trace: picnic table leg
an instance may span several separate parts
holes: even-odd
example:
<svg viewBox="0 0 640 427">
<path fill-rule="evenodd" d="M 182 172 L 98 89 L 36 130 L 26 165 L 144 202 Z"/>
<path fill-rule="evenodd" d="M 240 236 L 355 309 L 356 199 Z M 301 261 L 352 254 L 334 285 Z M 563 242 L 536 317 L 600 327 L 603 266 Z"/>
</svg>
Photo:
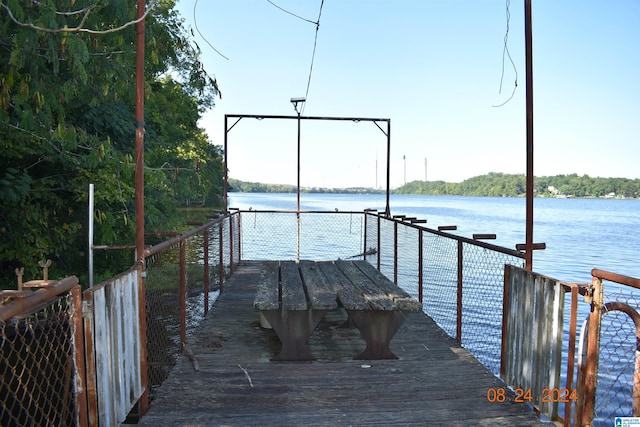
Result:
<svg viewBox="0 0 640 427">
<path fill-rule="evenodd" d="M 390 342 L 393 337 L 404 321 L 409 312 L 398 310 L 387 311 L 381 310 L 348 310 L 350 316 L 366 342 L 366 348 L 364 352 L 354 358 L 357 359 L 367 360 L 390 359 L 395 359 L 399 358 L 389 349 Z"/>
<path fill-rule="evenodd" d="M 278 361 L 308 361 L 313 360 L 308 344 L 308 340 L 311 334 L 326 312 L 328 310 L 311 310 L 269 310 L 261 311 L 278 336 L 282 344 L 282 350 L 271 360 Z"/>
</svg>

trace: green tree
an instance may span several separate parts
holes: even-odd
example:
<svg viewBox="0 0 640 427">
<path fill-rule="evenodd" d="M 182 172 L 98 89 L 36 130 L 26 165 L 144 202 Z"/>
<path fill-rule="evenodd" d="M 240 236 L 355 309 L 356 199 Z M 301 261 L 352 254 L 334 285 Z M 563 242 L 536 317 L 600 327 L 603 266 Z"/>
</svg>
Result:
<svg viewBox="0 0 640 427">
<path fill-rule="evenodd" d="M 25 279 L 38 276 L 37 261 L 48 258 L 54 261 L 52 277 L 83 273 L 85 269 L 87 183 L 96 183 L 96 242 L 102 244 L 131 244 L 134 240 L 135 47 L 136 0 L 63 0 L 40 2 L 12 0 L 0 3 L 0 184 L 0 276 L 6 288 L 16 266 L 25 266 Z M 193 169 L 193 184 L 198 198 L 214 200 L 221 184 L 222 169 L 219 149 L 211 149 L 203 130 L 196 125 L 204 109 L 212 107 L 218 92 L 217 82 L 208 76 L 199 60 L 199 51 L 190 41 L 172 0 L 156 0 L 146 18 L 145 74 L 146 129 L 145 220 L 150 229 L 173 227 L 177 223 L 175 187 L 163 164 Z M 131 253 L 111 251 L 97 259 L 96 270 L 107 276 L 129 266 L 133 258 Z"/>
</svg>

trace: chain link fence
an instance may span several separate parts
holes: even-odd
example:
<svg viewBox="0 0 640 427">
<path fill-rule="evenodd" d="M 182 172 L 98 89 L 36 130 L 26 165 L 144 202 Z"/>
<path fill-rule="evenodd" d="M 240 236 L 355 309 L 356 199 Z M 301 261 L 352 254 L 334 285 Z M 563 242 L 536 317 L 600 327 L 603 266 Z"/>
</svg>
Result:
<svg viewBox="0 0 640 427">
<path fill-rule="evenodd" d="M 600 332 L 598 374 L 597 383 L 597 392 L 595 404 L 595 423 L 609 423 L 616 417 L 627 417 L 640 416 L 640 379 L 640 321 L 640 289 L 608 281 L 603 283 L 603 289 L 604 305 L 601 318 Z M 636 388 L 634 395 L 634 384 Z"/>
<path fill-rule="evenodd" d="M 157 245 L 150 249 L 146 258 L 146 310 L 148 353 L 148 367 L 150 395 L 151 400 L 156 390 L 168 376 L 178 357 L 185 351 L 188 338 L 212 306 L 224 283 L 224 278 L 228 276 L 239 259 L 239 241 L 238 237 L 239 215 L 235 214 L 214 221 Z"/>
<path fill-rule="evenodd" d="M 390 218 L 374 212 L 366 214 L 366 247 L 377 247 L 377 258 L 366 257 L 385 274 L 423 303 L 423 311 L 433 319 L 447 334 L 454 337 L 482 363 L 497 375 L 500 367 L 502 308 L 505 264 L 523 265 L 524 255 L 516 251 L 424 227 L 417 219 L 401 216 Z"/>
<path fill-rule="evenodd" d="M 241 211 L 241 255 L 243 260 L 297 260 L 302 259 L 329 260 L 355 258 L 363 253 L 363 213 L 342 211 L 330 212 L 308 211 L 297 212 L 293 211 Z"/>
<path fill-rule="evenodd" d="M 148 372 L 151 395 L 168 375 L 178 356 L 188 350 L 187 339 L 211 307 L 226 278 L 241 259 L 305 259 L 328 260 L 363 257 L 423 302 L 424 311 L 497 375 L 500 369 L 501 335 L 505 263 L 522 267 L 524 256 L 519 252 L 428 228 L 407 217 L 389 218 L 375 212 L 274 212 L 238 211 L 159 244 L 147 251 L 146 299 L 148 352 Z M 87 397 L 96 393 L 86 381 L 81 296 L 77 279 L 73 277 L 58 282 L 40 281 L 41 289 L 23 296 L 3 299 L 0 304 L 0 426 L 41 425 L 88 425 Z M 607 425 L 617 416 L 640 416 L 640 356 L 638 352 L 640 289 L 639 279 L 625 278 L 628 283 L 617 281 L 618 275 L 609 273 L 597 278 L 613 282 L 605 282 L 600 331 L 594 425 Z M 587 302 L 581 301 L 578 316 L 584 317 L 594 297 L 585 285 Z M 579 366 L 576 373 L 585 376 Z"/>
<path fill-rule="evenodd" d="M 77 421 L 75 375 L 76 375 L 74 336 L 74 313 L 80 313 L 79 308 L 74 306 L 74 291 L 79 302 L 79 287 L 75 278 L 70 278 L 64 282 L 47 282 L 42 285 L 52 285 L 52 290 L 26 291 L 19 297 L 12 300 L 4 299 L 0 305 L 0 425 L 7 427 L 12 426 L 75 426 Z M 45 295 L 47 298 L 38 298 L 36 294 Z"/>
</svg>

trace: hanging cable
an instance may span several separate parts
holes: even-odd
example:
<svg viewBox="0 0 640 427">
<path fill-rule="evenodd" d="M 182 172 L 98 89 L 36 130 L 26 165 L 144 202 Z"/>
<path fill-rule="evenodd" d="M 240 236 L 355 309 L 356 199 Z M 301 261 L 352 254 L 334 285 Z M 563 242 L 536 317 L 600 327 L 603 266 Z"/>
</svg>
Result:
<svg viewBox="0 0 640 427">
<path fill-rule="evenodd" d="M 502 59 L 502 70 L 499 91 L 501 95 L 504 76 L 505 61 L 505 57 L 508 57 L 509 61 L 510 61 L 516 76 L 515 75 L 515 80 L 513 90 L 510 97 L 505 101 L 498 105 L 491 105 L 494 107 L 501 107 L 508 103 L 514 96 L 517 88 L 518 82 L 518 72 L 514 62 L 510 54 L 508 47 L 508 40 L 510 20 L 510 0 L 506 0 L 506 30 L 504 38 L 504 43 Z"/>
<path fill-rule="evenodd" d="M 317 24 L 317 22 L 312 21 L 295 14 L 283 8 L 276 4 L 272 1 L 271 0 L 267 0 L 268 4 L 269 3 L 278 9 L 297 18 L 310 23 L 318 25 Z"/>
<path fill-rule="evenodd" d="M 315 56 L 317 43 L 318 33 L 320 21 L 324 0 L 321 0 L 321 3 L 317 21 L 316 23 L 316 29 L 314 38 L 314 42 L 311 61 L 309 73 L 305 95 L 305 99 L 308 99 L 308 97 L 310 86 Z M 304 112 L 305 107 L 307 103 L 305 102 L 302 107 L 301 112 Z"/>
<path fill-rule="evenodd" d="M 224 59 L 229 60 L 229 58 L 223 54 L 211 44 L 201 32 L 199 29 L 197 22 L 196 15 L 196 10 L 198 2 L 198 0 L 195 0 L 193 11 L 193 20 L 195 28 L 198 33 L 208 46 L 219 55 L 224 58 Z"/>
<path fill-rule="evenodd" d="M 321 0 L 320 10 L 319 11 L 318 18 L 315 22 L 295 14 L 281 7 L 270 0 L 265 0 L 269 3 L 278 9 L 286 13 L 304 21 L 315 25 L 316 27 L 312 54 L 310 68 L 307 83 L 307 87 L 305 93 L 305 99 L 308 100 L 308 96 L 309 92 L 312 74 L 317 43 L 318 33 L 324 0 Z M 305 102 L 301 108 L 300 114 L 302 114 L 308 102 Z"/>
</svg>

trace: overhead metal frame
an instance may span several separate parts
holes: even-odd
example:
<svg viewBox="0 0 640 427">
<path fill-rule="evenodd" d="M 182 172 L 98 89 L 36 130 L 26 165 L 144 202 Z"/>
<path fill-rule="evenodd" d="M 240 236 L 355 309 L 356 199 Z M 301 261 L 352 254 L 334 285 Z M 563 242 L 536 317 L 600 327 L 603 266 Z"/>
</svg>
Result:
<svg viewBox="0 0 640 427">
<path fill-rule="evenodd" d="M 226 114 L 224 120 L 225 133 L 224 138 L 224 169 L 223 206 L 224 212 L 228 212 L 228 134 L 238 123 L 242 118 L 252 118 L 260 120 L 265 119 L 289 119 L 298 120 L 298 144 L 297 148 L 298 152 L 297 168 L 298 172 L 297 195 L 298 200 L 297 211 L 300 212 L 300 182 L 299 178 L 300 164 L 300 121 L 305 120 L 335 121 L 372 122 L 378 127 L 387 138 L 387 156 L 386 179 L 386 198 L 385 215 L 390 217 L 390 159 L 391 137 L 391 120 L 387 118 L 340 117 L 311 116 L 293 115 L 265 115 L 243 114 Z M 386 123 L 386 132 L 383 128 L 379 123 Z M 229 119 L 237 119 L 232 123 L 229 127 Z"/>
</svg>

